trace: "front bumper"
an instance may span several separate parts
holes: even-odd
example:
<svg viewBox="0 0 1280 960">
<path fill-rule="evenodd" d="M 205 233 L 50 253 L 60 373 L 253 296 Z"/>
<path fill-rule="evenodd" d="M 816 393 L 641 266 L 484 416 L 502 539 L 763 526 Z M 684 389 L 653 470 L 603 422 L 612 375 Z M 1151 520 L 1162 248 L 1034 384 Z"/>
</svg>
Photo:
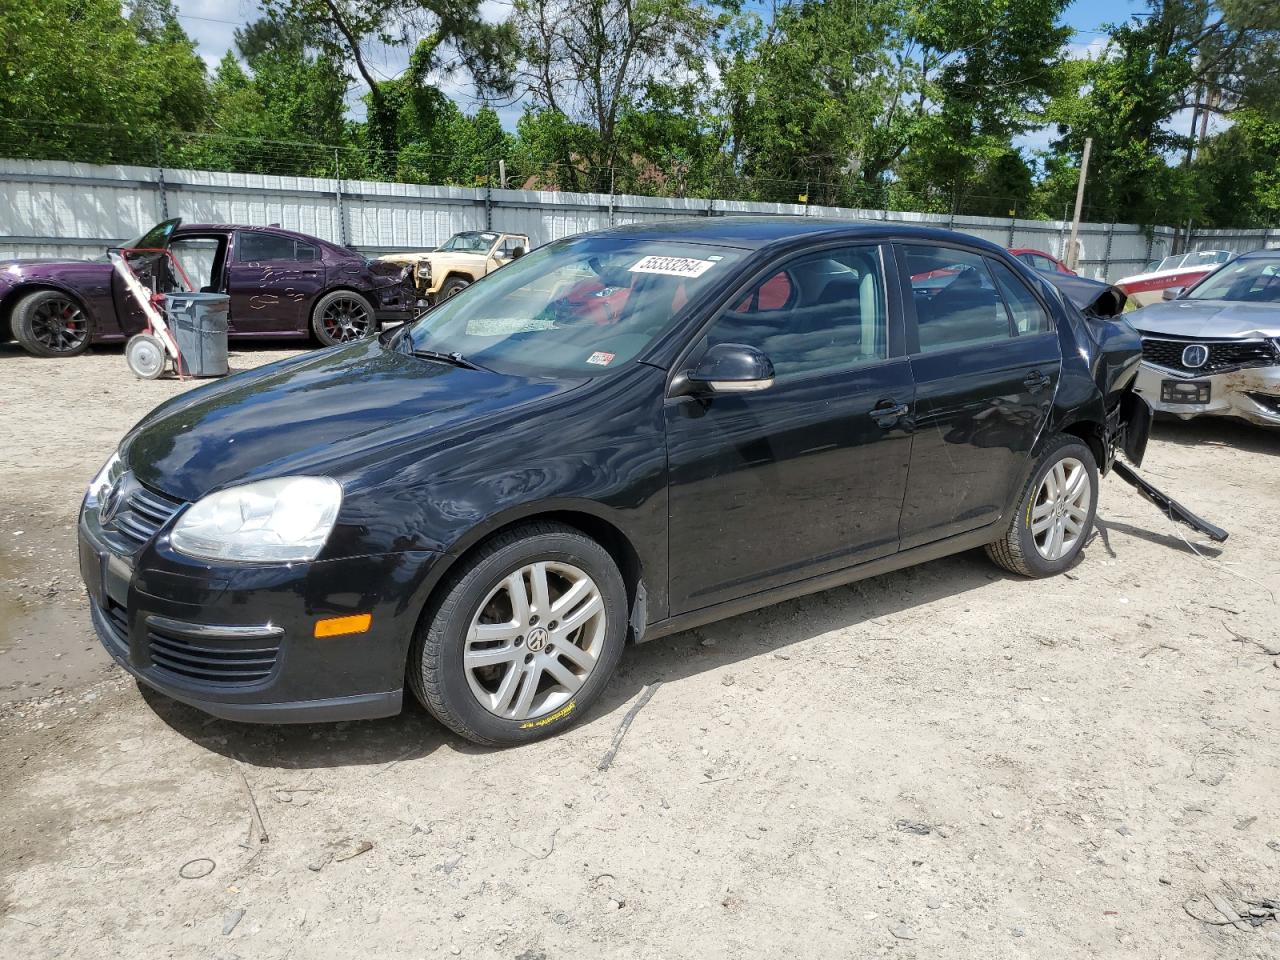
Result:
<svg viewBox="0 0 1280 960">
<path fill-rule="evenodd" d="M 375 318 L 380 323 L 393 322 L 405 322 L 414 318 L 420 310 L 419 301 L 415 299 L 412 303 L 402 307 L 386 308 L 381 308 L 375 311 Z"/>
<path fill-rule="evenodd" d="M 314 722 L 389 716 L 400 712 L 407 652 L 421 606 L 419 592 L 436 554 L 416 552 L 285 565 L 212 564 L 183 557 L 170 549 L 164 530 L 135 549 L 90 507 L 82 511 L 79 526 L 79 562 L 89 597 L 94 630 L 112 658 L 137 679 L 165 695 L 224 719 L 257 722 Z M 313 636 L 317 619 L 372 612 L 371 629 L 363 633 L 327 638 Z"/>
<path fill-rule="evenodd" d="M 1197 416 L 1226 416 L 1240 418 L 1263 426 L 1280 426 L 1280 365 L 1242 369 L 1206 376 L 1189 376 L 1184 373 L 1163 368 L 1144 361 L 1140 367 L 1134 388 L 1158 412 L 1171 414 L 1187 419 Z M 1165 380 L 1183 383 L 1208 383 L 1210 400 L 1206 403 L 1190 403 L 1162 401 L 1162 385 Z"/>
</svg>

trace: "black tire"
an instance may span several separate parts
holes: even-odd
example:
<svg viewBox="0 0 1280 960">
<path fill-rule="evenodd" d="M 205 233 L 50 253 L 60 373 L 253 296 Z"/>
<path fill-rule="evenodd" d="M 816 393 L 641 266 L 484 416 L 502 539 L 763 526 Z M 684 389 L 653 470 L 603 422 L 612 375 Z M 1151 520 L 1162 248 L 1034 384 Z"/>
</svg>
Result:
<svg viewBox="0 0 1280 960">
<path fill-rule="evenodd" d="M 465 566 L 446 581 L 418 628 L 410 653 L 407 670 L 409 684 L 419 702 L 444 725 L 472 742 L 487 746 L 506 746 L 526 743 L 560 733 L 579 720 L 607 685 L 625 646 L 627 626 L 627 593 L 621 574 L 607 550 L 574 528 L 555 523 L 533 522 L 496 536 L 465 561 Z M 464 643 L 472 621 L 481 604 L 508 575 L 537 560 L 571 564 L 587 574 L 596 585 L 603 601 L 605 623 L 603 644 L 593 669 L 567 703 L 543 716 L 511 721 L 492 713 L 473 695 L 463 664 Z"/>
<path fill-rule="evenodd" d="M 996 564 L 1013 573 L 1036 578 L 1051 576 L 1064 572 L 1074 564 L 1093 527 L 1098 502 L 1099 478 L 1096 460 L 1088 445 L 1074 435 L 1058 434 L 1049 440 L 1018 499 L 1014 513 L 1004 537 L 986 546 L 986 553 Z M 1037 547 L 1032 527 L 1032 513 L 1037 504 L 1045 478 L 1056 465 L 1070 457 L 1084 465 L 1091 495 L 1086 518 L 1074 544 L 1059 557 L 1052 560 L 1046 558 Z"/>
<path fill-rule="evenodd" d="M 316 339 L 325 346 L 332 346 L 364 339 L 375 334 L 378 326 L 373 306 L 360 294 L 347 290 L 336 290 L 325 295 L 316 302 L 312 312 L 311 327 Z"/>
<path fill-rule="evenodd" d="M 471 281 L 460 277 L 452 277 L 447 280 L 442 287 L 438 296 L 438 300 L 446 300 L 451 298 L 459 292 L 470 285 Z"/>
<path fill-rule="evenodd" d="M 69 357 L 81 354 L 88 348 L 92 333 L 88 319 L 80 303 L 68 294 L 52 290 L 38 290 L 28 294 L 17 302 L 12 312 L 11 325 L 13 338 L 29 353 L 38 357 Z"/>
</svg>

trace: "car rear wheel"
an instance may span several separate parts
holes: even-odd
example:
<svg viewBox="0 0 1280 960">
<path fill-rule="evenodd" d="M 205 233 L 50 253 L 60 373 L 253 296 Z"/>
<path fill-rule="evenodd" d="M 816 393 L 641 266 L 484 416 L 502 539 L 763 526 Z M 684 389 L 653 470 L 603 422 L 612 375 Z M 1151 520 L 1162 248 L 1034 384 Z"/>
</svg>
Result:
<svg viewBox="0 0 1280 960">
<path fill-rule="evenodd" d="M 27 352 L 39 357 L 68 357 L 82 354 L 90 343 L 89 321 L 79 303 L 66 294 L 50 290 L 40 290 L 28 294 L 15 305 L 12 318 L 12 331 L 14 338 Z"/>
<path fill-rule="evenodd" d="M 1067 570 L 1074 563 L 1092 530 L 1096 513 L 1099 478 L 1095 459 L 1089 447 L 1077 437 L 1061 434 L 1050 440 L 1025 486 L 1005 537 L 985 547 L 988 556 L 1000 566 L 1012 572 L 1031 577 L 1051 576 Z"/>
<path fill-rule="evenodd" d="M 470 285 L 470 281 L 460 277 L 454 277 L 447 280 L 442 287 L 440 292 L 439 299 L 444 300 L 449 299 Z"/>
<path fill-rule="evenodd" d="M 366 299 L 355 292 L 339 290 L 327 294 L 318 301 L 313 311 L 312 328 L 317 339 L 325 346 L 330 346 L 366 338 L 375 332 L 376 326 L 373 309 Z"/>
<path fill-rule="evenodd" d="M 515 745 L 558 733 L 575 722 L 603 691 L 621 655 L 627 628 L 626 589 L 615 562 L 604 548 L 575 529 L 558 524 L 536 522 L 500 535 L 480 549 L 446 585 L 441 598 L 419 628 L 408 662 L 409 683 L 418 699 L 440 722 L 467 739 L 483 745 Z"/>
</svg>

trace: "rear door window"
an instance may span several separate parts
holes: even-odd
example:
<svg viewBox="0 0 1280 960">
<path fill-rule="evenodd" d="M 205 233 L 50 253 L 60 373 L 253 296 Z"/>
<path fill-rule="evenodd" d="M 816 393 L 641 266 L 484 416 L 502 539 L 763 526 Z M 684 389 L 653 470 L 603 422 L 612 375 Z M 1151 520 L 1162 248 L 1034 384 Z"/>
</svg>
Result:
<svg viewBox="0 0 1280 960">
<path fill-rule="evenodd" d="M 1002 298 L 996 288 L 984 257 L 978 254 L 953 248 L 915 244 L 902 245 L 916 313 L 920 352 L 924 353 L 1010 339 L 1015 334 Z"/>
<path fill-rule="evenodd" d="M 293 261 L 298 259 L 295 242 L 292 238 L 274 234 L 251 231 L 242 231 L 238 237 L 237 258 L 240 262 L 278 261 Z M 310 260 L 315 258 L 314 247 L 305 245 L 311 252 Z"/>
<path fill-rule="evenodd" d="M 1015 332 L 1019 335 L 1029 335 L 1047 332 L 1051 329 L 1048 314 L 1035 296 L 1015 274 L 1005 264 L 993 259 L 988 259 L 987 263 L 993 275 L 1001 297 L 1007 306 L 1012 320 Z"/>
</svg>

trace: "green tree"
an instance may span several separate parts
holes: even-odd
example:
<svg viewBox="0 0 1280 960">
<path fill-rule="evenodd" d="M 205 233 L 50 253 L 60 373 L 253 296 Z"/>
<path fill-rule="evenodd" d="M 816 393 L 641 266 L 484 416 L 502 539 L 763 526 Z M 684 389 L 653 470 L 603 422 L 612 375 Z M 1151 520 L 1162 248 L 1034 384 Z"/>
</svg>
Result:
<svg viewBox="0 0 1280 960">
<path fill-rule="evenodd" d="M 171 165 L 208 166 L 218 169 L 304 175 L 334 176 L 336 160 L 334 150 L 346 138 L 344 114 L 346 81 L 342 65 L 319 49 L 309 46 L 307 33 L 298 23 L 264 18 L 236 31 L 236 48 L 244 59 L 245 67 L 230 50 L 220 62 L 209 88 L 207 128 L 193 135 L 170 138 L 165 160 Z"/>
<path fill-rule="evenodd" d="M 595 131 L 585 124 L 576 123 L 556 109 L 528 107 L 517 121 L 517 134 L 513 150 L 514 161 L 509 172 L 509 186 L 531 189 L 573 190 L 582 187 L 582 169 L 587 163 L 582 159 L 597 152 L 598 139 Z"/>
<path fill-rule="evenodd" d="M 976 171 L 1008 164 L 1011 137 L 1033 125 L 1058 83 L 1055 66 L 1069 31 L 1054 24 L 1067 0 L 933 0 L 862 2 L 855 0 L 804 0 L 780 8 L 769 24 L 753 15 L 743 19 L 726 44 L 722 70 L 735 151 L 746 175 L 761 185 L 761 195 L 779 200 L 801 188 L 817 202 L 875 206 L 888 200 L 954 208 Z"/>
<path fill-rule="evenodd" d="M 1178 223 L 1200 218 L 1202 198 L 1185 166 L 1193 149 L 1196 120 L 1207 113 L 1223 115 L 1274 87 L 1280 49 L 1280 18 L 1273 5 L 1228 0 L 1149 0 L 1149 13 L 1113 28 L 1099 57 L 1066 64 L 1066 92 L 1051 104 L 1048 115 L 1060 131 L 1053 150 L 1074 160 L 1080 156 L 1086 136 L 1094 139 L 1086 197 L 1088 218 L 1147 224 Z M 1068 201 L 1076 186 L 1072 168 L 1060 162 L 1042 195 L 1051 208 Z M 1188 108 L 1194 113 L 1187 127 L 1175 128 L 1174 117 Z"/>
<path fill-rule="evenodd" d="M 513 35 L 510 26 L 489 24 L 479 16 L 480 0 L 263 0 L 264 9 L 275 16 L 301 23 L 331 55 L 351 65 L 367 87 L 367 130 L 372 153 L 369 161 L 382 171 L 393 171 L 398 150 L 402 102 L 375 73 L 366 52 L 368 45 L 407 46 L 417 37 L 427 41 L 415 43 L 415 51 L 424 51 L 428 59 L 418 65 L 420 74 L 428 68 L 443 72 L 465 68 L 481 92 L 503 93 L 510 90 L 508 61 Z M 445 56 L 452 51 L 456 58 Z"/>
<path fill-rule="evenodd" d="M 158 131 L 181 125 L 199 125 L 205 117 L 206 83 L 203 64 L 166 1 L 135 6 L 127 19 L 118 0 L 6 0 L 0 40 L 0 116 L 8 119 L 2 133 L 8 155 L 123 162 L 154 163 Z M 106 125 L 111 129 L 77 129 L 66 124 Z"/>
<path fill-rule="evenodd" d="M 1208 141 L 1195 160 L 1193 167 L 1205 225 L 1213 227 L 1275 227 L 1280 221 L 1280 114 L 1256 108 L 1244 108 L 1233 113 L 1231 126 Z"/>
<path fill-rule="evenodd" d="M 514 0 L 513 17 L 521 58 L 515 88 L 541 110 L 560 115 L 580 130 L 590 130 L 591 137 L 574 137 L 578 156 L 561 156 L 557 160 L 572 181 L 585 176 L 585 184 L 596 189 L 607 189 L 623 156 L 619 122 L 628 108 L 641 108 L 654 80 L 685 80 L 703 76 L 714 33 L 721 21 L 710 5 L 680 0 Z"/>
</svg>

